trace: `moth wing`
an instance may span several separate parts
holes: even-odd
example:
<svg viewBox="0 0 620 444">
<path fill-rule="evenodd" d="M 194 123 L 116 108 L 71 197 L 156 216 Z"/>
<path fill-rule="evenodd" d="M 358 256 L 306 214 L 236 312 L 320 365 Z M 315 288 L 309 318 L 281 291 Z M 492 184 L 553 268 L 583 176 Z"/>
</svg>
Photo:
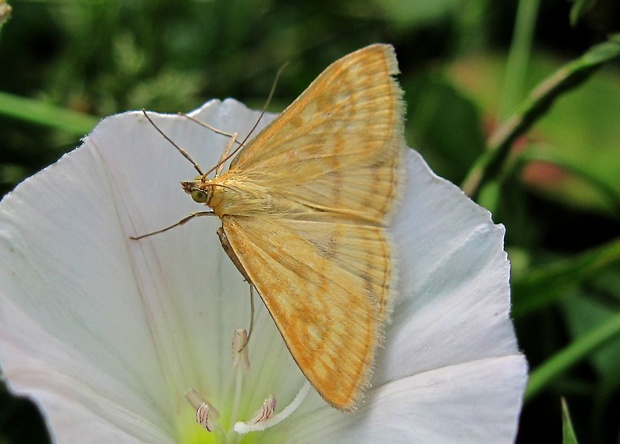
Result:
<svg viewBox="0 0 620 444">
<path fill-rule="evenodd" d="M 392 46 L 378 44 L 366 47 L 342 58 L 331 65 L 275 120 L 250 142 L 232 162 L 229 173 L 238 177 L 245 177 L 277 194 L 317 209 L 350 215 L 378 223 L 384 221 L 391 208 L 397 189 L 400 160 L 405 143 L 403 137 L 403 112 L 402 92 L 392 76 L 398 73 L 397 61 Z"/>
<path fill-rule="evenodd" d="M 327 402 L 341 410 L 352 410 L 360 400 L 372 373 L 375 352 L 382 339 L 383 326 L 389 315 L 392 274 L 390 256 L 390 246 L 383 229 L 379 227 L 321 222 L 310 222 L 260 217 L 227 217 L 223 217 L 223 229 L 236 257 L 263 300 L 293 357 L 309 381 Z"/>
</svg>

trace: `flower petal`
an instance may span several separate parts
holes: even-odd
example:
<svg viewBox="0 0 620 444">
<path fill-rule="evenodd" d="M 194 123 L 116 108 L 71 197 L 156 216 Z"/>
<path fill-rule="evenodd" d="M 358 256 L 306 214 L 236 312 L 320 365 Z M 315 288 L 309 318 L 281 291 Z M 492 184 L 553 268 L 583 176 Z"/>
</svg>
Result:
<svg viewBox="0 0 620 444">
<path fill-rule="evenodd" d="M 290 424 L 286 431 L 286 442 L 315 442 L 328 443 L 359 442 L 414 443 L 513 443 L 516 432 L 516 413 L 520 408 L 520 397 L 525 381 L 526 363 L 519 355 L 506 357 L 485 359 L 429 371 L 395 381 L 375 389 L 371 400 L 361 406 L 355 414 L 347 415 L 323 408 L 299 411 L 303 419 Z M 521 378 L 514 378 L 514 369 L 520 369 Z M 265 439 L 276 437 L 274 430 L 271 436 L 267 435 Z"/>
<path fill-rule="evenodd" d="M 1 300 L 0 346 L 3 370 L 10 385 L 14 390 L 37 397 L 59 439 L 80 433 L 63 427 L 74 422 L 81 430 L 95 411 L 108 411 L 107 427 L 114 430 L 122 420 L 116 420 L 127 411 L 125 429 L 132 429 L 140 437 L 140 430 L 156 424 L 161 436 L 169 433 L 171 424 L 161 410 L 163 377 L 136 291 L 135 281 L 126 251 L 126 242 L 110 214 L 114 214 L 100 170 L 92 160 L 92 151 L 78 150 L 23 184 L 3 201 L 0 222 L 0 288 Z M 139 417 L 140 421 L 131 421 L 131 417 Z M 99 428 L 107 426 L 101 421 Z"/>
<path fill-rule="evenodd" d="M 389 381 L 448 365 L 518 353 L 517 343 L 509 313 L 510 308 L 509 263 L 503 248 L 504 228 L 493 223 L 489 212 L 471 201 L 457 187 L 433 174 L 418 154 L 413 152 L 408 157 L 408 189 L 411 194 L 403 200 L 403 204 L 394 221 L 394 237 L 397 241 L 400 263 L 399 296 L 392 324 L 387 334 L 388 339 L 376 380 Z"/>
</svg>

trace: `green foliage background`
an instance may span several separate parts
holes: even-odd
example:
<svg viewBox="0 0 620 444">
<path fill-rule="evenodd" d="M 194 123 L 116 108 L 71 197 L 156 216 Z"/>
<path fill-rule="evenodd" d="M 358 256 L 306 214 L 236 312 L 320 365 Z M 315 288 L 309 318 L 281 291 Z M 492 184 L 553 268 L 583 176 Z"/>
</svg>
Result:
<svg viewBox="0 0 620 444">
<path fill-rule="evenodd" d="M 140 108 L 163 112 L 190 111 L 211 98 L 234 97 L 255 108 L 262 107 L 278 67 L 290 60 L 269 109 L 278 111 L 293 100 L 329 62 L 372 42 L 388 42 L 396 46 L 408 108 L 407 140 L 423 154 L 437 173 L 460 185 L 507 227 L 507 247 L 513 266 L 513 315 L 520 344 L 531 366 L 531 377 L 519 426 L 518 443 L 561 441 L 570 442 L 611 443 L 620 441 L 620 63 L 620 6 L 616 0 L 479 1 L 449 0 L 303 0 L 294 2 L 274 0 L 180 0 L 176 1 L 14 0 L 12 14 L 0 30 L 0 190 L 4 193 L 78 144 L 102 116 Z M 0 442 L 48 442 L 46 431 L 34 405 L 0 390 Z M 573 427 L 561 405 L 561 396 L 566 398 Z"/>
</svg>

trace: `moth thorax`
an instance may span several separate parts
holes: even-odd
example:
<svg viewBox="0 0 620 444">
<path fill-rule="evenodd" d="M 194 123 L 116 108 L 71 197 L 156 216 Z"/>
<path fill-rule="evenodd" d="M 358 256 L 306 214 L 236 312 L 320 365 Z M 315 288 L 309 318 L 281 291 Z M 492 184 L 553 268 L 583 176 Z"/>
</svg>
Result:
<svg viewBox="0 0 620 444">
<path fill-rule="evenodd" d="M 223 212 L 219 211 L 225 202 L 226 200 L 226 189 L 220 186 L 215 185 L 211 183 L 205 183 L 207 184 L 202 184 L 201 189 L 205 192 L 207 196 L 205 204 L 211 208 L 219 215 L 224 214 Z"/>
</svg>

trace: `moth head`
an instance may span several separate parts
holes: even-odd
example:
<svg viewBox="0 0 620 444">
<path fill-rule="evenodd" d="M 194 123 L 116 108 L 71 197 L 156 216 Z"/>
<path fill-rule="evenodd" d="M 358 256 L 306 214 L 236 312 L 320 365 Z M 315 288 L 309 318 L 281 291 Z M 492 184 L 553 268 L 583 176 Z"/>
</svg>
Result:
<svg viewBox="0 0 620 444">
<path fill-rule="evenodd" d="M 198 176 L 194 181 L 181 182 L 183 190 L 190 195 L 195 202 L 200 203 L 207 203 L 210 197 L 210 188 L 204 181 L 203 176 Z"/>
</svg>

